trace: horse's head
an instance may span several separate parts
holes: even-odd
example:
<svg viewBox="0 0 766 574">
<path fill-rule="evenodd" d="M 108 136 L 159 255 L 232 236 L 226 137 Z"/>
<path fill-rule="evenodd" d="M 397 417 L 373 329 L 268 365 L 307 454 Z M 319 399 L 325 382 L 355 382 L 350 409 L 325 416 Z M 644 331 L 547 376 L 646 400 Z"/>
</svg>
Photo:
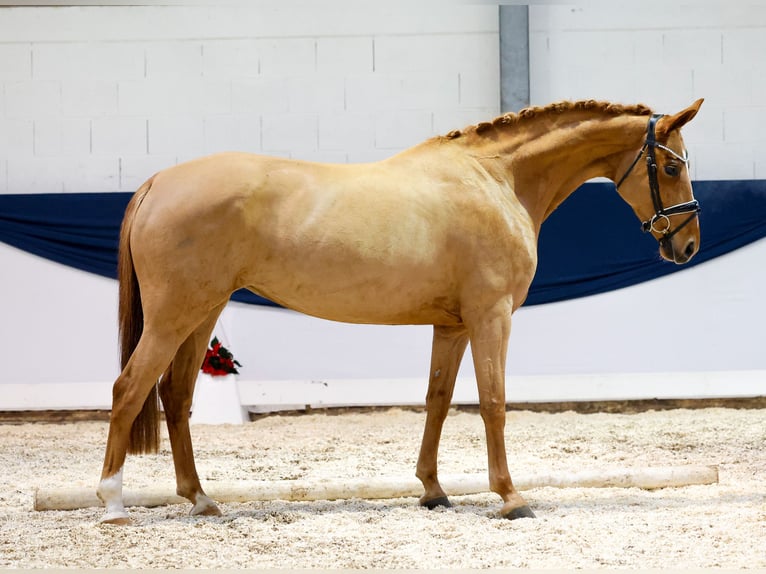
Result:
<svg viewBox="0 0 766 574">
<path fill-rule="evenodd" d="M 700 232 L 697 214 L 699 207 L 693 195 L 688 165 L 688 154 L 679 130 L 694 117 L 704 100 L 700 99 L 675 115 L 653 115 L 648 122 L 644 143 L 637 155 L 632 152 L 624 156 L 617 173 L 624 173 L 617 183 L 618 192 L 631 207 L 642 222 L 643 231 L 650 233 L 659 241 L 661 258 L 680 264 L 686 263 L 697 253 L 700 243 Z"/>
</svg>

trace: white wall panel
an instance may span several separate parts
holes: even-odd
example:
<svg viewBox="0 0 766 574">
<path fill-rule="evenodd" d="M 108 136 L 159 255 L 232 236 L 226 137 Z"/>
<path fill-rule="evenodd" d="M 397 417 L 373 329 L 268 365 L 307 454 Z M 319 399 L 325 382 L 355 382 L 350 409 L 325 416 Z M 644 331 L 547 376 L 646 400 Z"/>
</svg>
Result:
<svg viewBox="0 0 766 574">
<path fill-rule="evenodd" d="M 376 72 L 386 73 L 411 72 L 420 72 L 436 70 L 454 72 L 455 70 L 462 71 L 485 67 L 496 70 L 497 52 L 499 44 L 497 34 L 493 32 L 488 34 L 422 35 L 383 35 L 376 37 L 374 47 L 374 68 Z"/>
<path fill-rule="evenodd" d="M 286 94 L 288 109 L 292 113 L 310 113 L 323 114 L 337 112 L 343 112 L 345 108 L 345 93 L 343 76 L 311 73 L 306 75 L 293 76 L 286 78 L 284 86 L 283 98 Z"/>
<path fill-rule="evenodd" d="M 763 102 L 756 106 L 728 107 L 725 112 L 725 141 L 728 143 L 737 144 L 750 142 L 754 140 L 766 145 L 766 102 Z"/>
<path fill-rule="evenodd" d="M 663 32 L 662 57 L 664 65 L 671 67 L 683 67 L 698 68 L 723 63 L 723 35 L 720 29 L 704 30 L 687 28 L 683 26 L 677 29 L 673 29 Z"/>
<path fill-rule="evenodd" d="M 85 118 L 41 118 L 33 121 L 34 144 L 33 144 L 34 154 L 40 156 L 72 156 L 87 157 L 91 150 L 91 127 L 90 120 Z"/>
<path fill-rule="evenodd" d="M 145 47 L 136 43 L 107 42 L 100 43 L 97 50 L 91 43 L 85 42 L 75 43 L 36 43 L 32 45 L 33 71 L 33 78 L 37 80 L 87 79 L 96 78 L 104 80 L 125 80 L 145 77 Z"/>
<path fill-rule="evenodd" d="M 120 174 L 119 189 L 123 191 L 135 191 L 150 177 L 157 172 L 170 166 L 174 165 L 177 161 L 177 156 L 173 153 L 166 156 L 160 155 L 125 155 L 120 158 Z"/>
<path fill-rule="evenodd" d="M 375 144 L 375 120 L 370 114 L 364 113 L 343 112 L 334 114 L 324 114 L 319 117 L 318 140 L 319 148 L 323 150 L 345 151 L 359 149 L 372 149 Z"/>
<path fill-rule="evenodd" d="M 54 174 L 63 176 L 64 182 L 62 190 L 65 193 L 87 193 L 119 191 L 119 162 L 118 158 L 90 156 L 92 157 L 78 157 L 69 159 L 63 158 L 57 158 L 60 164 Z"/>
<path fill-rule="evenodd" d="M 493 108 L 495 103 L 499 97 L 500 91 L 500 84 L 499 77 L 494 69 L 491 70 L 477 65 L 476 69 L 469 69 L 461 71 L 458 78 L 459 83 L 458 100 L 459 105 L 471 108 Z M 482 121 L 490 120 L 492 116 L 485 116 Z"/>
<path fill-rule="evenodd" d="M 60 157 L 9 156 L 7 163 L 7 184 L 9 193 L 57 193 L 63 191 L 62 172 L 63 167 L 67 162 L 66 158 Z"/>
<path fill-rule="evenodd" d="M 755 103 L 753 97 L 753 75 L 750 70 L 744 71 L 738 66 L 726 66 L 716 63 L 711 65 L 695 67 L 694 72 L 694 89 L 700 93 L 714 94 L 714 105 L 730 107 L 735 106 L 747 106 Z"/>
<path fill-rule="evenodd" d="M 754 148 L 751 142 L 694 143 L 693 141 L 685 141 L 690 149 L 693 178 L 703 180 L 732 179 L 751 179 L 755 177 L 755 163 Z"/>
<path fill-rule="evenodd" d="M 26 118 L 0 118 L 0 157 L 4 158 L 15 157 L 30 157 L 34 155 L 34 124 L 32 119 Z"/>
<path fill-rule="evenodd" d="M 686 143 L 692 142 L 697 147 L 701 144 L 722 144 L 725 142 L 724 121 L 725 109 L 723 105 L 712 102 L 706 100 L 704 104 L 705 112 L 699 119 L 705 121 L 693 121 L 685 126 L 682 133 Z M 698 157 L 691 165 L 693 170 L 696 166 Z"/>
<path fill-rule="evenodd" d="M 258 118 L 261 114 L 289 112 L 289 106 L 286 94 L 286 78 L 279 76 L 259 76 L 257 77 L 244 77 L 232 80 L 232 111 L 236 114 L 250 114 Z"/>
<path fill-rule="evenodd" d="M 117 346 L 117 295 L 116 282 L 64 266 L 32 255 L 0 242 L 0 259 L 3 268 L 2 291 L 0 302 L 0 347 L 4 349 L 5 366 L 0 372 L 0 383 L 48 383 L 111 382 L 119 372 L 119 362 Z"/>
<path fill-rule="evenodd" d="M 2 75 L 3 81 L 18 81 L 31 79 L 32 59 L 30 45 L 26 43 L 16 43 L 14 44 L 0 44 L 0 69 L 3 70 Z"/>
<path fill-rule="evenodd" d="M 279 38 L 259 40 L 257 48 L 259 52 L 259 72 L 263 75 L 272 75 L 283 76 L 287 70 L 290 74 L 313 74 L 316 70 L 316 40 L 312 37 L 309 38 Z"/>
<path fill-rule="evenodd" d="M 119 82 L 119 110 L 122 117 L 172 116 L 194 114 L 226 113 L 231 111 L 231 88 L 228 82 L 214 81 L 198 78 L 164 78 Z"/>
<path fill-rule="evenodd" d="M 150 155 L 163 154 L 167 155 L 174 154 L 187 157 L 194 157 L 203 155 L 205 148 L 204 137 L 205 139 L 204 120 L 198 115 L 179 116 L 149 118 L 147 127 L 148 135 L 148 151 Z"/>
<path fill-rule="evenodd" d="M 104 117 L 92 119 L 92 150 L 95 155 L 109 155 L 115 157 L 123 155 L 147 153 L 147 120 L 140 117 Z"/>
<path fill-rule="evenodd" d="M 317 73 L 329 75 L 343 75 L 351 73 L 367 73 L 373 71 L 373 47 L 374 41 L 372 36 L 358 37 L 317 37 L 316 69 Z"/>
<path fill-rule="evenodd" d="M 157 170 L 200 153 L 238 149 L 327 161 L 373 161 L 434 135 L 499 115 L 498 19 L 496 6 L 386 2 L 266 0 L 236 5 L 36 8 L 6 8 L 0 18 L 0 193 L 134 190 Z M 653 1 L 637 4 L 530 7 L 531 94 L 534 105 L 564 98 L 593 98 L 646 103 L 663 112 L 672 112 L 699 96 L 707 98 L 702 113 L 685 132 L 697 179 L 766 178 L 766 163 L 761 126 L 766 115 L 766 74 L 760 57 L 766 36 L 766 7 L 717 2 L 689 5 Z M 766 257 L 763 241 L 738 252 L 666 278 L 603 295 L 521 310 L 515 318 L 507 369 L 514 377 L 721 370 L 766 369 L 757 326 L 766 279 L 756 262 Z M 117 373 L 116 283 L 45 261 L 0 244 L 0 268 L 13 270 L 2 278 L 0 346 L 10 348 L 22 341 L 18 363 L 0 371 L 0 383 L 111 383 Z M 431 328 L 358 326 L 331 323 L 287 312 L 232 304 L 217 327 L 243 362 L 243 379 L 252 381 L 426 379 Z M 471 379 L 469 353 L 460 376 Z"/>
<path fill-rule="evenodd" d="M 203 73 L 204 77 L 224 79 L 256 77 L 260 72 L 259 67 L 260 53 L 257 48 L 258 42 L 255 38 L 206 40 L 202 43 L 202 57 Z"/>
<path fill-rule="evenodd" d="M 623 3 L 617 4 L 607 1 L 584 2 L 566 5 L 549 3 L 537 3 L 530 6 L 530 30 L 550 30 L 556 32 L 567 30 L 583 31 L 600 30 L 618 30 L 630 32 L 637 29 L 648 30 L 731 28 L 739 28 L 764 22 L 766 18 L 766 6 L 757 2 L 738 2 L 732 3 L 725 0 L 712 0 L 704 2 L 669 2 L 665 0 L 646 0 L 640 3 Z"/>
<path fill-rule="evenodd" d="M 392 0 L 382 3 L 361 3 L 356 0 L 329 0 L 319 4 L 312 0 L 267 0 L 235 4 L 211 2 L 207 5 L 167 6 L 100 6 L 62 7 L 41 9 L 17 8 L 4 9 L 0 25 L 0 36 L 7 41 L 77 42 L 86 37 L 95 41 L 141 40 L 172 39 L 176 40 L 262 37 L 305 37 L 319 34 L 326 36 L 370 35 L 393 30 L 401 34 L 463 33 L 497 31 L 497 7 L 455 3 L 446 7 L 439 1 L 424 1 Z"/>
<path fill-rule="evenodd" d="M 203 64 L 203 48 L 200 40 L 180 41 L 174 42 L 170 41 L 147 43 L 145 50 L 145 73 L 142 77 L 162 79 L 174 78 L 197 77 L 202 76 Z"/>
<path fill-rule="evenodd" d="M 449 128 L 461 127 L 466 110 L 482 109 L 484 120 L 499 113 L 497 7 L 396 2 L 364 5 L 348 0 L 334 0 L 320 4 L 298 0 L 282 2 L 267 0 L 252 3 L 214 3 L 190 6 L 96 6 L 3 8 L 0 23 L 0 126 L 14 132 L 25 127 L 18 120 L 34 120 L 38 128 L 30 155 L 26 137 L 18 138 L 19 149 L 6 150 L 3 159 L 7 164 L 6 192 L 28 192 L 41 181 L 46 189 L 74 191 L 84 178 L 79 169 L 61 169 L 65 159 L 76 159 L 79 166 L 112 164 L 116 172 L 89 179 L 87 192 L 101 180 L 109 184 L 103 191 L 133 189 L 132 185 L 152 175 L 135 173 L 144 164 L 155 170 L 168 157 L 173 163 L 214 151 L 236 149 L 339 162 L 378 160 L 434 134 L 434 110 Z M 398 135 L 380 123 L 404 109 L 417 120 Z M 356 137 L 339 125 L 339 135 L 329 136 L 330 121 L 354 116 L 362 132 Z M 50 171 L 44 177 L 23 171 L 42 167 Z M 31 156 L 45 157 L 45 161 L 16 161 Z M 326 147 L 319 147 L 321 124 Z M 69 172 L 75 179 L 64 181 Z"/>
<path fill-rule="evenodd" d="M 318 118 L 316 114 L 308 114 L 286 113 L 287 114 L 264 115 L 262 123 L 262 143 L 264 152 L 290 156 L 290 152 L 314 151 L 318 149 Z"/>
<path fill-rule="evenodd" d="M 60 83 L 55 81 L 20 81 L 5 83 L 5 113 L 7 117 L 18 118 L 60 117 L 61 112 L 61 90 Z"/>
<path fill-rule="evenodd" d="M 112 117 L 118 115 L 118 82 L 114 80 L 104 80 L 96 78 L 64 78 L 61 83 L 62 113 L 63 117 L 79 117 L 88 118 L 108 116 Z"/>
<path fill-rule="evenodd" d="M 257 153 L 261 151 L 261 117 L 244 114 L 233 114 L 229 115 L 215 115 L 204 117 L 204 153 L 209 154 L 224 151 L 241 151 Z"/>
<path fill-rule="evenodd" d="M 360 75 L 351 75 L 346 78 L 346 110 L 354 112 L 368 112 L 373 113 L 382 111 L 419 109 L 430 112 L 435 107 L 459 109 L 459 81 L 458 74 L 439 72 L 424 74 L 417 72 L 403 72 L 399 74 L 376 73 Z"/>
<path fill-rule="evenodd" d="M 645 102 L 660 113 L 674 113 L 701 96 L 706 100 L 699 115 L 683 133 L 692 158 L 693 177 L 704 179 L 754 178 L 764 142 L 760 136 L 766 117 L 766 108 L 763 104 L 766 88 L 766 64 L 760 56 L 766 37 L 766 6 L 749 3 L 710 2 L 689 4 L 652 2 L 638 4 L 589 3 L 574 6 L 540 5 L 530 7 L 530 90 L 532 103 L 542 104 L 561 99 L 603 99 L 629 103 Z"/>
<path fill-rule="evenodd" d="M 375 148 L 391 150 L 391 156 L 396 151 L 414 145 L 432 135 L 432 115 L 429 111 L 417 110 L 402 110 L 398 111 L 386 111 L 376 115 L 375 120 Z"/>
</svg>

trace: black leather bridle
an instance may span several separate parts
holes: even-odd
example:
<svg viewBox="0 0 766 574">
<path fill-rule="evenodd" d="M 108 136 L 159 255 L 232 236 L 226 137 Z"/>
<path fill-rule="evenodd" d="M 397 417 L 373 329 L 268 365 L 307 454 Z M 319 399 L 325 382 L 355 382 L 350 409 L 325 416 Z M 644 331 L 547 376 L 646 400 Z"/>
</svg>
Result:
<svg viewBox="0 0 766 574">
<path fill-rule="evenodd" d="M 643 221 L 641 225 L 644 232 L 655 232 L 661 234 L 660 244 L 665 244 L 679 231 L 697 217 L 700 207 L 696 199 L 668 207 L 664 207 L 661 198 L 657 173 L 657 165 L 655 149 L 659 148 L 669 153 L 684 164 L 688 166 L 688 158 L 687 153 L 683 156 L 656 141 L 655 127 L 662 114 L 653 114 L 648 122 L 646 139 L 640 151 L 628 169 L 616 185 L 618 190 L 642 157 L 646 152 L 646 158 L 649 186 L 655 213 L 649 220 Z M 670 216 L 686 213 L 691 214 L 680 224 L 671 230 Z M 657 222 L 662 222 L 659 226 Z"/>
</svg>

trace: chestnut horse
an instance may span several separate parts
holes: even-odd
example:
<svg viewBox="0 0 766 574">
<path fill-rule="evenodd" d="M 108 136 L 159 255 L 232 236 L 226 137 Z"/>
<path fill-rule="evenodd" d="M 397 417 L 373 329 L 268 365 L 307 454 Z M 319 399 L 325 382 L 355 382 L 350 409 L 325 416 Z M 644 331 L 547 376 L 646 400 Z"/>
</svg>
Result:
<svg viewBox="0 0 766 574">
<path fill-rule="evenodd" d="M 127 452 L 157 452 L 159 441 L 159 397 L 163 404 L 176 473 L 177 493 L 193 503 L 192 515 L 220 515 L 219 507 L 202 490 L 194 461 L 188 420 L 195 381 L 216 320 L 234 291 L 243 287 L 293 310 L 336 321 L 383 324 L 430 324 L 434 326 L 425 426 L 416 472 L 425 489 L 419 503 L 429 508 L 450 503 L 437 478 L 437 450 L 460 362 L 470 340 L 487 443 L 490 488 L 504 500 L 499 515 L 510 518 L 535 516 L 512 483 L 505 452 L 505 368 L 512 313 L 524 302 L 536 269 L 538 235 L 544 219 L 584 181 L 604 176 L 618 183 L 618 192 L 659 243 L 660 257 L 678 264 L 687 262 L 699 249 L 698 205 L 693 198 L 686 153 L 679 129 L 696 115 L 702 99 L 674 115 L 656 116 L 644 105 L 626 106 L 592 101 L 568 102 L 530 108 L 430 139 L 385 160 L 372 164 L 330 165 L 240 153 L 222 153 L 181 164 L 155 174 L 135 194 L 126 209 L 120 237 L 119 274 L 122 371 L 113 386 L 113 403 L 103 470 L 97 492 L 106 507 L 103 523 L 129 523 L 122 499 L 123 467 Z"/>
</svg>

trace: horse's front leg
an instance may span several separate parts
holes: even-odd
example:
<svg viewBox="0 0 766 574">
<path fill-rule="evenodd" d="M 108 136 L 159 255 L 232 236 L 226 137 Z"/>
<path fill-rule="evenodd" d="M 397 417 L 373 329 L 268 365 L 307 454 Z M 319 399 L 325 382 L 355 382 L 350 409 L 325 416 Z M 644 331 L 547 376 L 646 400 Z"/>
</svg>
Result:
<svg viewBox="0 0 766 574">
<path fill-rule="evenodd" d="M 490 490 L 500 495 L 504 502 L 501 512 L 502 517 L 511 519 L 535 516 L 523 498 L 514 487 L 508 468 L 504 434 L 505 422 L 505 364 L 511 324 L 512 302 L 508 300 L 502 300 L 488 310 L 471 317 L 469 325 L 470 340 L 478 386 L 480 411 L 485 427 L 487 443 Z"/>
<path fill-rule="evenodd" d="M 426 399 L 426 422 L 417 465 L 416 475 L 424 485 L 425 492 L 420 500 L 420 504 L 430 509 L 440 506 L 452 506 L 438 481 L 437 471 L 438 448 L 443 425 L 448 412 L 460 363 L 468 342 L 468 332 L 463 325 L 454 327 L 434 326 L 429 384 Z"/>
</svg>

